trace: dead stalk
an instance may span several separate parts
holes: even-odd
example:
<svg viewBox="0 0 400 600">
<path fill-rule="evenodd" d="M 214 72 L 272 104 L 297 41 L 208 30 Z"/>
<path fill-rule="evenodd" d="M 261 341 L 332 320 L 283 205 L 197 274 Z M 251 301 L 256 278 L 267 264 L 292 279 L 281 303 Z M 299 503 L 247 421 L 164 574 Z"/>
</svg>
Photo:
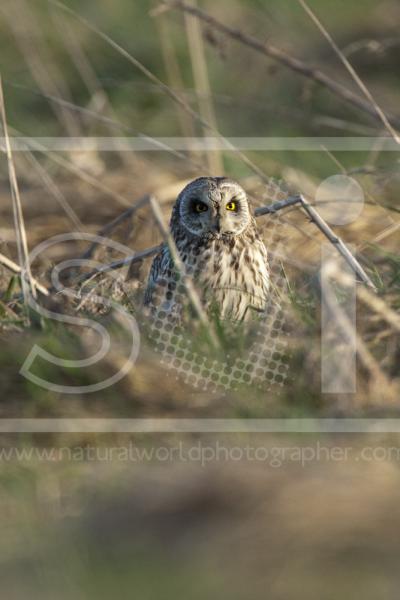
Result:
<svg viewBox="0 0 400 600">
<path fill-rule="evenodd" d="M 390 384 L 385 374 L 382 370 L 379 364 L 369 350 L 361 337 L 354 329 L 354 325 L 339 305 L 334 297 L 333 293 L 328 293 L 325 289 L 324 297 L 324 301 L 330 310 L 335 323 L 342 333 L 348 340 L 349 345 L 355 343 L 355 350 L 363 366 L 369 373 L 372 381 L 374 385 L 379 384 L 385 389 L 390 389 Z M 333 268 L 331 264 L 325 265 L 326 275 L 330 275 Z"/>
<path fill-rule="evenodd" d="M 49 3 L 57 7 L 72 16 L 88 29 L 93 32 L 98 36 L 138 69 L 141 73 L 160 89 L 198 123 L 209 130 L 221 140 L 224 142 L 227 148 L 235 152 L 247 166 L 263 180 L 268 182 L 269 178 L 244 154 L 230 143 L 227 139 L 223 137 L 219 131 L 215 130 L 211 124 L 206 121 L 195 111 L 188 104 L 178 93 L 173 90 L 155 75 L 142 63 L 105 33 L 79 14 L 58 0 L 48 0 Z"/>
<path fill-rule="evenodd" d="M 164 0 L 162 5 L 169 9 L 177 9 L 191 14 L 227 36 L 282 64 L 291 70 L 322 85 L 344 101 L 367 113 L 380 121 L 382 117 L 377 113 L 376 108 L 370 101 L 366 101 L 340 83 L 331 78 L 320 70 L 278 48 L 267 42 L 263 42 L 245 33 L 238 29 L 233 28 L 219 21 L 204 11 L 196 7 L 189 5 L 181 0 Z M 400 118 L 392 115 L 387 118 L 388 122 L 400 128 Z"/>
<path fill-rule="evenodd" d="M 44 154 L 53 162 L 79 177 L 84 181 L 104 193 L 109 195 L 121 204 L 125 206 L 131 206 L 130 201 L 125 197 L 115 191 L 104 184 L 97 178 L 91 175 L 68 160 L 48 150 L 33 138 L 29 138 L 30 150 Z M 14 127 L 13 130 L 17 135 L 21 135 Z"/>
<path fill-rule="evenodd" d="M 91 96 L 90 102 L 99 113 L 107 115 L 111 118 L 113 122 L 117 122 L 118 120 L 108 96 L 99 79 L 93 67 L 72 27 L 66 20 L 62 20 L 58 13 L 54 11 L 53 17 L 64 43 L 65 48 L 77 70 L 82 80 Z M 128 168 L 136 166 L 137 160 L 132 150 L 128 153 L 120 150 L 119 154 L 122 162 Z M 108 124 L 111 134 L 113 133 L 113 125 Z M 123 127 L 119 127 L 121 132 Z"/>
<path fill-rule="evenodd" d="M 108 235 L 117 227 L 126 220 L 131 217 L 141 208 L 149 203 L 149 195 L 147 194 L 137 200 L 132 206 L 101 228 L 98 232 L 98 236 L 104 237 Z M 172 197 L 176 197 L 183 187 L 188 184 L 191 180 L 182 180 L 164 187 L 164 188 L 157 193 L 159 198 L 163 203 Z M 82 256 L 81 258 L 90 258 L 98 244 L 97 242 L 93 242 L 86 252 Z M 129 263 L 121 263 L 122 266 Z M 132 264 L 137 261 L 133 260 Z"/>
<path fill-rule="evenodd" d="M 384 112 L 378 104 L 349 61 L 337 45 L 330 34 L 322 24 L 318 18 L 304 0 L 297 0 L 328 42 L 362 92 L 373 107 L 376 113 L 376 114 L 395 141 L 399 144 L 400 140 L 399 136 L 390 123 Z"/>
<path fill-rule="evenodd" d="M 33 78 L 42 92 L 49 97 L 62 95 L 71 97 L 60 70 L 58 72 L 46 43 L 34 14 L 29 3 L 24 0 L 14 0 L 7 2 L 3 9 L 4 14 Z M 62 105 L 57 105 L 50 101 L 50 105 L 56 117 L 62 125 L 69 136 L 80 136 L 80 130 L 78 121 L 74 120 Z"/>
<path fill-rule="evenodd" d="M 340 237 L 336 235 L 326 222 L 322 218 L 319 214 L 301 194 L 299 195 L 290 197 L 285 200 L 275 203 L 269 206 L 257 208 L 254 213 L 256 217 L 268 214 L 273 214 L 287 207 L 295 205 L 300 205 L 310 218 L 310 219 L 333 245 L 346 261 L 358 276 L 367 286 L 376 291 L 376 288 L 372 281 Z"/>
<path fill-rule="evenodd" d="M 47 172 L 36 158 L 32 152 L 28 150 L 26 153 L 28 162 L 29 161 L 35 170 L 36 169 L 44 184 L 68 217 L 78 232 L 84 230 L 84 226 L 76 213 L 66 199 L 64 195 L 53 181 Z"/>
<path fill-rule="evenodd" d="M 0 264 L 6 268 L 11 272 L 15 274 L 20 275 L 22 271 L 21 267 L 13 261 L 4 255 L 0 253 Z M 32 280 L 35 287 L 41 294 L 45 296 L 49 296 L 49 291 L 41 284 L 37 280 L 32 277 Z"/>
<path fill-rule="evenodd" d="M 378 315 L 381 319 L 385 321 L 396 331 L 400 334 L 400 315 L 391 308 L 383 299 L 372 293 L 365 287 L 357 287 L 357 294 L 362 302 Z M 352 285 L 351 277 L 337 268 L 332 267 L 329 273 L 332 276 L 340 283 L 345 286 Z"/>
<path fill-rule="evenodd" d="M 172 33 L 167 15 L 156 20 L 161 44 L 161 49 L 167 75 L 169 86 L 179 91 L 179 93 L 183 93 L 185 89 L 180 67 L 174 46 Z M 195 128 L 193 120 L 181 107 L 177 106 L 177 113 L 183 136 L 189 138 L 195 138 Z M 190 148 L 190 144 L 188 144 L 188 150 L 189 154 L 193 154 Z"/>
<path fill-rule="evenodd" d="M 311 220 L 333 245 L 341 256 L 345 259 L 353 271 L 360 279 L 364 283 L 370 288 L 376 291 L 376 287 L 354 256 L 347 247 L 341 238 L 337 236 L 319 214 L 305 199 L 302 195 L 288 197 L 284 200 L 262 207 L 255 209 L 255 217 L 259 217 L 267 214 L 274 214 L 288 207 L 300 205 L 305 211 Z M 139 208 L 144 206 L 148 201 L 154 213 L 153 201 L 151 196 L 144 196 L 133 206 L 104 227 L 98 234 L 102 235 L 110 233 L 114 227 L 133 214 Z M 103 267 L 104 271 L 121 268 L 126 265 L 135 263 L 156 253 L 160 248 L 157 246 L 143 251 L 130 257 L 117 261 Z M 168 234 L 172 241 L 172 237 L 164 223 L 161 229 L 159 221 L 157 221 L 159 227 L 164 237 Z M 85 259 L 91 256 L 96 245 L 95 242 L 84 255 Z M 84 279 L 88 278 L 85 274 Z"/>
<path fill-rule="evenodd" d="M 6 113 L 1 75 L 0 77 L 0 110 L 4 135 L 5 145 L 5 149 L 7 157 L 10 186 L 11 190 L 15 229 L 19 260 L 21 271 L 21 282 L 25 305 L 28 301 L 29 293 L 36 299 L 36 290 L 30 269 L 28 245 L 18 185 L 7 125 Z"/>
<path fill-rule="evenodd" d="M 122 223 L 134 215 L 137 210 L 138 210 L 149 202 L 149 196 L 145 195 L 137 201 L 129 208 L 99 230 L 98 235 L 102 237 L 109 235 L 112 231 Z M 82 258 L 90 258 L 98 244 L 97 242 L 93 242 L 86 252 L 82 256 Z"/>
<path fill-rule="evenodd" d="M 105 273 L 110 271 L 119 269 L 136 263 L 153 256 L 159 252 L 162 248 L 162 244 L 158 245 L 136 253 L 131 256 L 120 259 L 106 265 L 101 265 L 100 267 L 82 275 L 77 279 L 75 283 L 79 284 L 99 274 Z"/>
<path fill-rule="evenodd" d="M 210 124 L 213 130 L 218 130 L 217 121 L 212 97 L 204 46 L 201 27 L 198 19 L 189 14 L 185 14 L 185 22 L 187 38 L 189 49 L 196 93 L 199 109 L 199 113 L 204 121 Z M 221 175 L 224 173 L 223 160 L 220 151 L 208 151 L 207 156 L 208 164 L 211 174 L 216 175 Z M 196 7 L 196 0 L 191 0 L 192 5 Z M 207 134 L 208 128 L 203 128 L 204 134 Z"/>
</svg>

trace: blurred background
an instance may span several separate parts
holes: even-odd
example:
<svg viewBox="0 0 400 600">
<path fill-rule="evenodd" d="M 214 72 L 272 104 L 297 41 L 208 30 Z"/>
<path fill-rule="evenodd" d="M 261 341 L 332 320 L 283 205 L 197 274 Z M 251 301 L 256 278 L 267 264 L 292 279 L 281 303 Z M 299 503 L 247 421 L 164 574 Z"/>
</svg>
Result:
<svg viewBox="0 0 400 600">
<path fill-rule="evenodd" d="M 323 179 L 338 174 L 352 177 L 361 187 L 365 201 L 361 215 L 353 222 L 333 229 L 357 251 L 357 257 L 378 290 L 376 294 L 362 288 L 357 295 L 357 391 L 353 394 L 321 393 L 320 304 L 319 274 L 323 236 L 298 208 L 257 220 L 273 261 L 273 271 L 286 317 L 282 332 L 288 376 L 282 385 L 244 388 L 212 394 L 179 381 L 163 365 L 143 326 L 140 355 L 134 368 L 118 384 L 94 394 L 66 394 L 41 388 L 19 375 L 20 367 L 35 342 L 59 357 L 83 357 L 93 352 L 94 340 L 79 330 L 48 320 L 26 320 L 18 275 L 0 263 L 0 417 L 79 417 L 385 417 L 398 415 L 400 346 L 399 154 L 385 150 L 381 138 L 394 135 L 377 115 L 354 106 L 318 82 L 239 42 L 237 32 L 278 48 L 369 102 L 341 60 L 347 58 L 378 104 L 399 130 L 400 4 L 396 1 L 309 0 L 308 6 L 340 49 L 340 58 L 300 3 L 287 0 L 197 0 L 195 6 L 236 32 L 233 37 L 177 8 L 168 9 L 156 0 L 73 1 L 3 0 L 0 7 L 1 73 L 9 135 L 35 138 L 30 152 L 13 152 L 29 249 L 57 234 L 75 232 L 98 233 L 148 193 L 155 194 L 167 221 L 176 196 L 189 180 L 208 173 L 229 175 L 242 183 L 256 207 L 301 191 L 312 204 Z M 14 449 L 109 447 L 171 448 L 219 441 L 203 435 L 128 436 L 83 434 L 3 435 L 0 462 L 2 534 L 0 568 L 6 598 L 105 598 L 116 592 L 121 597 L 172 598 L 180 594 L 190 597 L 275 598 L 335 598 L 359 592 L 364 598 L 395 597 L 398 588 L 396 524 L 398 520 L 398 464 L 384 452 L 369 461 L 358 461 L 356 451 L 346 461 L 313 461 L 306 469 L 295 462 L 276 467 L 244 460 L 215 461 L 202 467 L 180 460 L 89 458 L 84 454 L 16 455 Z M 157 137 L 369 137 L 372 143 L 363 150 L 293 150 L 207 151 L 157 145 Z M 122 302 L 142 325 L 139 305 L 150 262 L 146 259 L 139 269 L 121 269 L 119 281 L 105 279 L 85 289 L 84 302 L 64 304 L 56 294 L 42 303 L 61 312 L 94 316 L 89 296 L 93 288 Z M 120 367 L 129 345 L 125 329 L 108 314 L 95 316 L 113 330 L 113 350 L 100 364 L 86 370 L 58 368 L 43 361 L 35 365 L 36 375 L 67 385 L 91 385 Z M 396 447 L 398 436 L 237 436 L 224 437 L 225 447 L 311 445 Z M 162 241 L 148 206 L 144 205 L 107 230 L 109 237 L 138 252 Z M 154 145 L 152 151 L 50 150 L 43 138 L 84 138 L 89 137 L 133 137 Z M 0 161 L 0 255 L 18 263 L 7 159 Z M 52 265 L 87 252 L 88 243 L 77 240 L 52 247 L 33 267 L 33 275 L 47 288 Z M 105 263 L 122 257 L 119 253 L 96 249 L 95 258 Z"/>
</svg>

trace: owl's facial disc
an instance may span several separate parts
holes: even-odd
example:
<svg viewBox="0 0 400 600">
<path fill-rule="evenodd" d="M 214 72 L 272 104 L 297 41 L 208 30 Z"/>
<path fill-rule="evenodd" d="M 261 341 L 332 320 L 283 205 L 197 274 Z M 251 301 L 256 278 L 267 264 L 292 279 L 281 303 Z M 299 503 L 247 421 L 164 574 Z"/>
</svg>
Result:
<svg viewBox="0 0 400 600">
<path fill-rule="evenodd" d="M 228 235 L 240 235 L 246 228 L 251 220 L 247 198 L 243 189 L 233 181 L 222 179 L 216 185 L 216 180 L 212 178 L 203 178 L 190 184 L 181 194 L 180 213 L 181 222 L 188 231 L 194 235 L 201 236 L 221 237 Z"/>
<path fill-rule="evenodd" d="M 203 193 L 199 190 L 184 199 L 181 205 L 181 219 L 184 226 L 193 234 L 197 236 L 202 236 L 205 232 L 209 230 L 212 219 L 213 210 L 213 206 L 207 194 Z"/>
<path fill-rule="evenodd" d="M 250 216 L 247 199 L 242 189 L 240 194 L 237 189 L 231 189 L 229 188 L 222 191 L 221 197 L 221 201 L 218 208 L 219 226 L 221 234 L 240 235 L 248 225 L 250 221 Z"/>
</svg>

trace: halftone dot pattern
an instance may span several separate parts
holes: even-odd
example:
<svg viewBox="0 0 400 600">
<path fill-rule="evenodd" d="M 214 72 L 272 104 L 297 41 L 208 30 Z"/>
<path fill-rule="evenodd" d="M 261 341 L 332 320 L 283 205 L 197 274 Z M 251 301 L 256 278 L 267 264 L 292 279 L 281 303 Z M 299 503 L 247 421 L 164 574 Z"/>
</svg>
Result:
<svg viewBox="0 0 400 600">
<path fill-rule="evenodd" d="M 267 250 L 273 251 L 273 257 L 269 259 L 272 293 L 266 313 L 257 323 L 258 329 L 254 343 L 246 352 L 246 356 L 240 357 L 231 363 L 229 354 L 226 363 L 211 358 L 193 350 L 191 341 L 179 325 L 179 315 L 171 315 L 171 306 L 189 304 L 184 284 L 168 285 L 168 292 L 161 288 L 153 302 L 153 313 L 150 334 L 161 357 L 161 363 L 168 367 L 175 375 L 177 379 L 181 379 L 195 388 L 215 392 L 224 389 L 237 389 L 241 386 L 252 384 L 264 390 L 268 390 L 275 386 L 282 386 L 288 374 L 289 364 L 283 359 L 287 344 L 283 331 L 284 319 L 282 308 L 276 300 L 280 290 L 286 287 L 279 262 L 276 257 L 279 253 L 278 230 L 281 221 L 275 216 L 269 221 Z M 270 203 L 286 197 L 286 191 L 282 184 L 271 179 L 264 193 Z M 253 207 L 265 205 L 265 197 L 261 196 L 260 200 L 252 200 Z M 192 269 L 189 264 L 186 268 L 186 274 L 190 275 Z"/>
</svg>

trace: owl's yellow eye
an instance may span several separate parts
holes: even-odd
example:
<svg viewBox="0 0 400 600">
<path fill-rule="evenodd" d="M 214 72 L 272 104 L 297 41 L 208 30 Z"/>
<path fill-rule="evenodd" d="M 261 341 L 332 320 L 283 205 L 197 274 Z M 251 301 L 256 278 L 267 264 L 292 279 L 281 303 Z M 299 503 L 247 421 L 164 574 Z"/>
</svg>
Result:
<svg viewBox="0 0 400 600">
<path fill-rule="evenodd" d="M 231 211 L 236 211 L 237 209 L 237 203 L 233 201 L 231 201 L 226 204 L 226 210 Z"/>
<path fill-rule="evenodd" d="M 204 203 L 199 201 L 194 204 L 194 209 L 196 213 L 206 212 L 208 209 L 208 208 L 207 204 Z"/>
</svg>

